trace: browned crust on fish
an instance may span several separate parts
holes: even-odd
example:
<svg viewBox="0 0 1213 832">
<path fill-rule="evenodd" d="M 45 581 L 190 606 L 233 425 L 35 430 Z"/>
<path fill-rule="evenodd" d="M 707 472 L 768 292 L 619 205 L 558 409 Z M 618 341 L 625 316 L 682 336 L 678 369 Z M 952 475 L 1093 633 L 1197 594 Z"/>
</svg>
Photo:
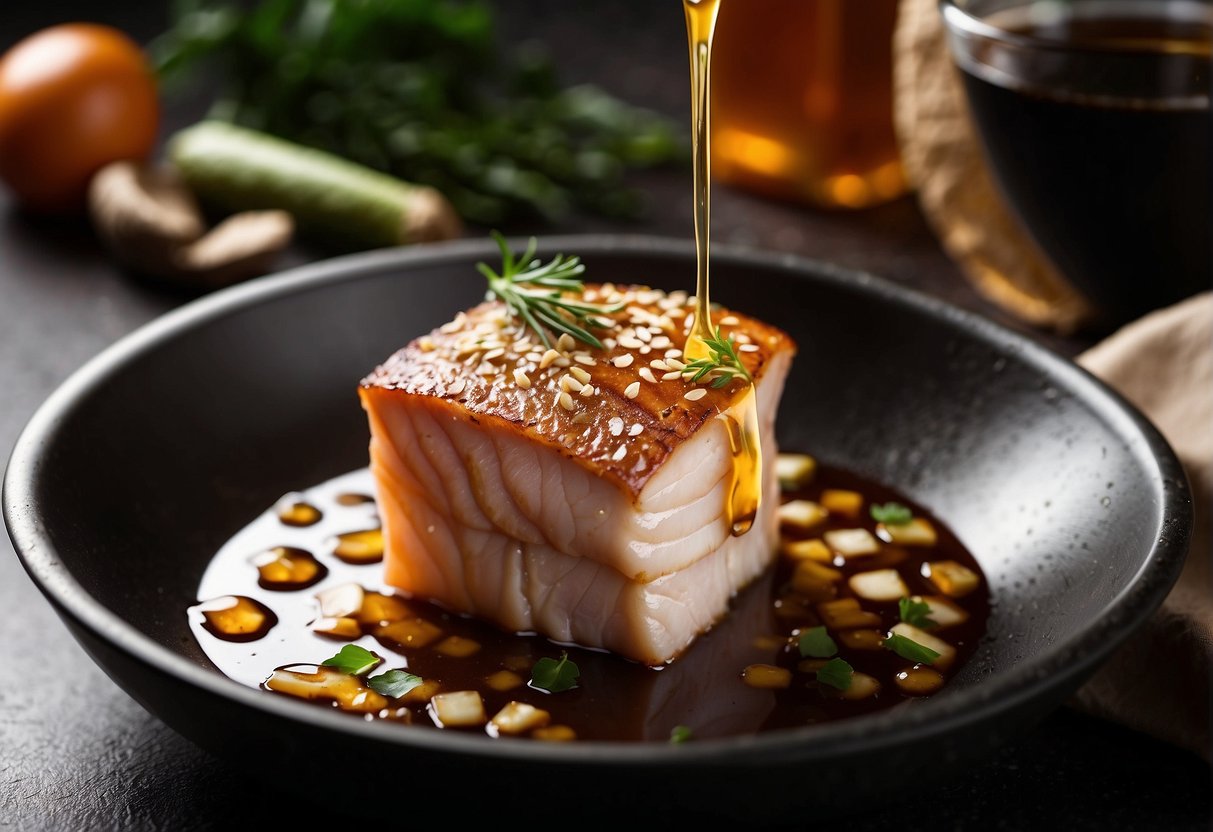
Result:
<svg viewBox="0 0 1213 832">
<path fill-rule="evenodd" d="M 738 379 L 719 389 L 666 375 L 677 371 L 680 353 L 662 370 L 661 363 L 684 345 L 693 308 L 684 293 L 666 294 L 643 287 L 618 287 L 587 285 L 585 298 L 600 302 L 622 298 L 623 310 L 601 316 L 616 326 L 593 330 L 604 344 L 603 350 L 566 340 L 554 360 L 532 331 L 520 329 L 499 301 L 486 302 L 462 314 L 454 321 L 412 341 L 362 381 L 359 392 L 366 408 L 398 396 L 418 396 L 447 404 L 450 415 L 483 427 L 498 427 L 543 444 L 638 495 L 671 453 L 708 421 L 727 408 L 746 383 Z M 734 335 L 745 347 L 737 354 L 757 384 L 773 356 L 796 345 L 785 332 L 751 317 L 719 307 L 712 316 L 724 336 Z M 686 399 L 687 392 L 704 389 L 701 399 Z M 580 390 L 588 384 L 593 391 L 584 396 Z"/>
</svg>

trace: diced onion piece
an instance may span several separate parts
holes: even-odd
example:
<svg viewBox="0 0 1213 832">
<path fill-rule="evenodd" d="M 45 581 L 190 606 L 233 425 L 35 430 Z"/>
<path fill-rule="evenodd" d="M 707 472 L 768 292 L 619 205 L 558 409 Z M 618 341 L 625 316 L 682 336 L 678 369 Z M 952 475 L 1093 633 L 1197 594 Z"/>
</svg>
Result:
<svg viewBox="0 0 1213 832">
<path fill-rule="evenodd" d="M 455 727 L 470 727 L 482 725 L 487 720 L 481 696 L 478 691 L 457 691 L 457 692 L 434 695 L 430 702 L 429 709 L 431 717 L 439 728 Z"/>
<path fill-rule="evenodd" d="M 863 528 L 854 528 L 828 531 L 823 536 L 826 543 L 831 549 L 845 557 L 855 557 L 876 554 L 880 549 L 879 541 L 867 530 Z"/>
<path fill-rule="evenodd" d="M 776 473 L 782 490 L 794 490 L 806 487 L 815 475 L 817 464 L 813 457 L 802 454 L 786 454 L 780 453 L 776 461 Z"/>
<path fill-rule="evenodd" d="M 929 667 L 915 667 L 898 672 L 895 676 L 895 681 L 898 687 L 903 693 L 913 696 L 925 696 L 933 693 L 942 687 L 944 680 L 943 676 L 937 671 Z"/>
<path fill-rule="evenodd" d="M 837 596 L 837 588 L 836 583 L 843 577 L 841 572 L 828 566 L 808 560 L 798 562 L 792 577 L 792 587 L 794 591 L 804 596 L 809 600 L 815 602 L 830 600 Z"/>
<path fill-rule="evenodd" d="M 423 648 L 438 639 L 442 634 L 442 629 L 421 618 L 415 618 L 395 622 L 375 628 L 375 635 L 395 642 L 403 648 Z"/>
<path fill-rule="evenodd" d="M 464 658 L 472 655 L 480 650 L 481 645 L 474 640 L 453 635 L 444 639 L 436 645 L 434 649 L 441 654 L 455 658 Z"/>
<path fill-rule="evenodd" d="M 789 687 L 791 680 L 791 672 L 784 668 L 766 664 L 753 664 L 746 667 L 742 673 L 742 680 L 749 686 L 762 689 L 780 689 Z"/>
<path fill-rule="evenodd" d="M 924 597 L 914 596 L 911 600 L 920 601 L 926 603 L 930 609 L 929 617 L 937 626 L 931 629 L 941 629 L 961 624 L 968 620 L 970 614 L 957 604 L 942 596 L 928 596 Z"/>
<path fill-rule="evenodd" d="M 362 635 L 361 627 L 355 619 L 348 617 L 322 617 L 314 621 L 311 627 L 312 631 L 320 635 L 341 639 L 356 639 Z"/>
<path fill-rule="evenodd" d="M 846 598 L 817 605 L 817 611 L 824 624 L 831 629 L 836 630 L 877 627 L 881 624 L 880 615 L 862 609 L 857 599 L 851 598 Z"/>
<path fill-rule="evenodd" d="M 887 542 L 905 546 L 924 547 L 931 547 L 937 544 L 937 534 L 932 524 L 926 518 L 916 517 L 903 524 L 878 524 L 876 532 L 881 539 Z"/>
<path fill-rule="evenodd" d="M 822 563 L 832 563 L 833 555 L 830 550 L 821 539 L 815 538 L 808 540 L 785 540 L 781 545 L 781 549 L 784 555 L 794 560 L 810 560 Z"/>
<path fill-rule="evenodd" d="M 839 641 L 846 647 L 850 649 L 867 650 L 881 650 L 884 634 L 878 629 L 854 629 L 840 631 L 837 635 Z"/>
<path fill-rule="evenodd" d="M 779 506 L 777 513 L 781 526 L 794 528 L 806 533 L 827 520 L 829 513 L 823 506 L 815 502 L 806 500 L 793 500 Z"/>
<path fill-rule="evenodd" d="M 850 577 L 848 583 L 855 594 L 867 600 L 882 602 L 895 601 L 907 595 L 909 591 L 901 577 L 900 573 L 895 569 L 881 569 L 854 574 Z"/>
<path fill-rule="evenodd" d="M 342 710 L 357 713 L 375 713 L 387 707 L 388 699 L 365 687 L 359 678 L 320 666 L 314 674 L 288 669 L 276 669 L 264 684 L 271 690 L 307 700 L 323 700 L 335 702 Z"/>
<path fill-rule="evenodd" d="M 553 742 L 566 742 L 576 740 L 576 734 L 574 730 L 568 726 L 562 725 L 557 725 L 535 729 L 530 736 L 537 740 Z"/>
<path fill-rule="evenodd" d="M 492 674 L 486 678 L 486 684 L 495 691 L 502 692 L 514 689 L 522 685 L 524 681 L 521 676 L 509 670 L 501 670 Z"/>
<path fill-rule="evenodd" d="M 400 700 L 410 705 L 419 705 L 428 703 L 441 689 L 440 681 L 427 679 L 403 695 Z"/>
<path fill-rule="evenodd" d="M 402 599 L 394 595 L 389 595 L 377 592 L 367 592 L 362 605 L 356 617 L 363 625 L 371 625 L 382 624 L 400 620 L 412 615 L 412 611 Z"/>
<path fill-rule="evenodd" d="M 365 590 L 357 583 L 346 583 L 325 590 L 315 595 L 322 617 L 337 618 L 354 616 L 362 607 L 365 596 Z"/>
<path fill-rule="evenodd" d="M 938 670 L 947 670 L 954 660 L 956 655 L 956 650 L 948 643 L 925 631 L 903 622 L 896 624 L 890 631 L 938 653 L 940 655 L 930 664 Z"/>
<path fill-rule="evenodd" d="M 511 701 L 504 706 L 492 719 L 488 728 L 489 733 L 493 735 L 507 735 L 516 736 L 538 728 L 547 726 L 551 718 L 550 713 L 526 703 Z"/>
<path fill-rule="evenodd" d="M 837 695 L 843 699 L 852 701 L 865 699 L 876 695 L 880 689 L 880 684 L 878 680 L 868 674 L 856 671 L 852 674 L 850 686 L 846 690 L 838 691 Z"/>
<path fill-rule="evenodd" d="M 967 595 L 978 587 L 980 580 L 977 574 L 965 566 L 955 561 L 948 560 L 925 563 L 922 568 L 922 575 L 927 578 L 945 595 L 955 598 Z"/>
<path fill-rule="evenodd" d="M 855 491 L 835 489 L 827 489 L 822 492 L 821 503 L 830 513 L 858 520 L 864 504 L 864 498 L 862 494 Z"/>
</svg>

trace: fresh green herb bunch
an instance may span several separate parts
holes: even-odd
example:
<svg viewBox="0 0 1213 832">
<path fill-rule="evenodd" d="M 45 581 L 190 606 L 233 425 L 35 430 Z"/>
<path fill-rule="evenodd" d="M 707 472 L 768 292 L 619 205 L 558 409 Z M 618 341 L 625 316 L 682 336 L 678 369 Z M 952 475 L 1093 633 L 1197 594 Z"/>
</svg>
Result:
<svg viewBox="0 0 1213 832">
<path fill-rule="evenodd" d="M 610 216 L 634 216 L 641 210 L 639 195 L 624 183 L 628 170 L 661 164 L 682 156 L 682 144 L 668 119 L 623 103 L 592 86 L 559 87 L 551 63 L 531 46 L 499 43 L 488 0 L 258 0 L 252 4 L 226 0 L 178 0 L 172 27 L 152 46 L 159 71 L 167 80 L 204 70 L 224 83 L 211 115 L 335 153 L 410 181 L 437 187 L 468 221 L 488 224 L 537 218 L 557 220 L 573 207 Z"/>
</svg>

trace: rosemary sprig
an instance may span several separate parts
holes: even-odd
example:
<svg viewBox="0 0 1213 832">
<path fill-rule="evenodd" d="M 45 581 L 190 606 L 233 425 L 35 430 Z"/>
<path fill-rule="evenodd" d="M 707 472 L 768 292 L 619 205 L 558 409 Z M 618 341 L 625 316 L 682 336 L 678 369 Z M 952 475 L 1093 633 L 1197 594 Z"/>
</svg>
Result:
<svg viewBox="0 0 1213 832">
<path fill-rule="evenodd" d="M 499 274 L 482 261 L 476 267 L 488 280 L 487 299 L 498 298 L 506 305 L 510 313 L 535 332 L 546 347 L 552 347 L 549 331 L 567 335 L 600 350 L 604 346 L 586 327 L 603 328 L 612 324 L 594 316 L 620 311 L 622 304 L 612 306 L 592 303 L 567 296 L 581 294 L 585 288 L 580 276 L 586 270 L 579 257 L 566 257 L 559 253 L 544 265 L 535 255 L 538 241 L 532 236 L 524 253 L 516 259 L 503 234 L 494 230 L 491 234 L 502 252 L 502 266 Z"/>
<path fill-rule="evenodd" d="M 719 389 L 727 385 L 735 378 L 740 377 L 752 383 L 752 377 L 741 362 L 735 347 L 735 343 L 731 335 L 727 338 L 723 337 L 718 326 L 714 335 L 703 340 L 710 353 L 709 357 L 698 359 L 687 363 L 682 372 L 683 378 L 693 383 L 708 381 L 711 387 Z"/>
</svg>

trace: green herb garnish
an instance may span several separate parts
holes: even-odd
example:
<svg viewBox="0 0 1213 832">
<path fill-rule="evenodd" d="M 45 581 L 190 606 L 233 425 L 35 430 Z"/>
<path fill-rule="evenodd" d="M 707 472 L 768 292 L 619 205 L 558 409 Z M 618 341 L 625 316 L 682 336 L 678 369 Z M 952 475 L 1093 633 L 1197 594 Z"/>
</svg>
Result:
<svg viewBox="0 0 1213 832">
<path fill-rule="evenodd" d="M 801 632 L 799 640 L 799 650 L 802 657 L 826 658 L 837 654 L 837 645 L 829 635 L 825 626 L 817 626 Z"/>
<path fill-rule="evenodd" d="M 602 323 L 594 316 L 618 311 L 623 305 L 610 306 L 585 302 L 565 295 L 583 293 L 584 285 L 579 276 L 586 270 L 578 257 L 564 257 L 560 253 L 544 265 L 535 255 L 537 240 L 532 237 L 521 257 L 515 258 L 504 236 L 496 230 L 491 233 L 502 253 L 502 266 L 499 274 L 484 262 L 477 263 L 477 268 L 488 280 L 488 298 L 496 297 L 504 302 L 512 315 L 519 318 L 536 333 L 546 347 L 552 348 L 548 330 L 569 336 L 596 348 L 602 349 L 602 343 L 587 330 L 586 326 L 598 326 Z"/>
<path fill-rule="evenodd" d="M 921 629 L 938 626 L 936 622 L 929 617 L 931 613 L 930 605 L 924 601 L 915 601 L 908 597 L 902 597 L 899 601 L 899 617 L 902 622 Z"/>
<path fill-rule="evenodd" d="M 917 663 L 932 664 L 941 654 L 912 640 L 895 633 L 889 635 L 883 642 L 884 648 L 892 651 L 903 658 Z"/>
<path fill-rule="evenodd" d="M 671 730 L 669 740 L 670 744 L 682 744 L 692 739 L 692 731 L 688 726 L 682 725 L 678 725 Z"/>
<path fill-rule="evenodd" d="M 731 335 L 727 338 L 723 337 L 718 326 L 713 336 L 703 339 L 711 355 L 687 363 L 682 371 L 683 378 L 693 383 L 704 381 L 709 382 L 712 388 L 723 388 L 735 378 L 740 377 L 750 383 L 753 379 L 739 358 L 734 341 Z"/>
<path fill-rule="evenodd" d="M 567 652 L 562 652 L 560 659 L 542 658 L 534 665 L 530 682 L 531 687 L 551 693 L 558 693 L 574 688 L 579 677 L 579 670 L 576 664 L 569 659 Z"/>
<path fill-rule="evenodd" d="M 331 667 L 347 674 L 357 676 L 369 672 L 379 665 L 384 660 L 359 645 L 349 644 L 342 647 L 338 653 L 322 662 L 322 666 Z"/>
<path fill-rule="evenodd" d="M 847 690 L 851 685 L 854 672 L 853 668 L 847 662 L 840 658 L 832 658 L 816 672 L 816 681 L 841 691 Z"/>
<path fill-rule="evenodd" d="M 873 503 L 870 507 L 870 513 L 873 519 L 886 525 L 906 525 L 913 519 L 913 513 L 908 507 L 896 502 L 887 502 L 883 504 Z"/>
<path fill-rule="evenodd" d="M 402 670 L 389 670 L 384 673 L 371 677 L 367 681 L 368 686 L 376 692 L 387 697 L 396 698 L 403 696 L 423 683 L 423 678 Z"/>
</svg>

